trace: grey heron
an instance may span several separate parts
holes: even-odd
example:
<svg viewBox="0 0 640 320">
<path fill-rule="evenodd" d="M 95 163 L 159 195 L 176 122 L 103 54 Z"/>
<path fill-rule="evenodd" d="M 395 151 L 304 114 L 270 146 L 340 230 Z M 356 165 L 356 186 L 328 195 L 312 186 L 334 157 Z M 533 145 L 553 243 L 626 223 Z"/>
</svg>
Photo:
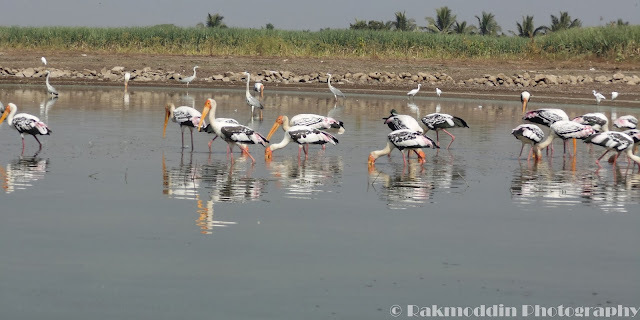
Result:
<svg viewBox="0 0 640 320">
<path fill-rule="evenodd" d="M 58 96 L 59 94 L 55 88 L 49 83 L 50 72 L 48 69 L 46 72 L 47 76 L 46 77 L 46 84 L 47 90 L 49 95 Z"/>
<path fill-rule="evenodd" d="M 196 69 L 200 67 L 197 66 L 194 66 L 193 71 L 193 75 L 189 77 L 183 78 L 179 80 L 180 82 L 185 83 L 186 83 L 188 88 L 189 83 L 193 81 L 196 77 Z"/>
<path fill-rule="evenodd" d="M 334 94 L 334 97 L 337 102 L 337 97 L 340 96 L 343 98 L 346 98 L 344 94 L 338 89 L 332 86 L 331 83 L 332 74 L 331 73 L 327 73 L 328 77 L 328 86 L 332 94 Z"/>
<path fill-rule="evenodd" d="M 260 119 L 262 119 L 262 109 L 264 109 L 264 107 L 260 101 L 256 98 L 252 96 L 249 90 L 250 77 L 250 73 L 249 73 L 245 71 L 244 74 L 245 75 L 247 79 L 246 86 L 246 100 L 247 104 L 251 107 L 251 116 L 253 119 L 253 113 L 256 108 L 260 109 Z"/>
</svg>

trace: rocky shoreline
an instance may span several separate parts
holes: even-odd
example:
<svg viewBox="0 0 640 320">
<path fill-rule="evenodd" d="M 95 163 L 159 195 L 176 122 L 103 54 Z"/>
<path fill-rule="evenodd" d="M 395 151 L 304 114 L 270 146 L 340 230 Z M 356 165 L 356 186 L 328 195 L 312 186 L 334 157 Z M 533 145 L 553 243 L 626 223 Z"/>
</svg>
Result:
<svg viewBox="0 0 640 320">
<path fill-rule="evenodd" d="M 636 75 L 626 75 L 619 72 L 608 76 L 602 75 L 593 77 L 587 74 L 580 75 L 531 74 L 526 72 L 509 76 L 503 73 L 494 75 L 488 74 L 476 78 L 462 79 L 455 79 L 443 72 L 428 73 L 420 72 L 413 74 L 409 72 L 396 73 L 392 72 L 359 72 L 355 73 L 333 74 L 333 82 L 343 84 L 404 86 L 422 83 L 472 87 L 483 87 L 530 88 L 563 85 L 606 84 L 624 84 L 630 86 L 636 86 L 640 84 L 640 77 Z M 120 82 L 124 81 L 125 67 L 119 66 L 97 70 L 86 69 L 82 70 L 50 69 L 44 67 L 14 68 L 0 66 L 0 77 L 13 77 L 23 80 L 42 78 L 46 77 L 46 70 L 51 70 L 50 79 L 85 80 L 115 82 Z M 308 83 L 327 83 L 328 77 L 326 73 L 296 74 L 290 71 L 262 70 L 251 74 L 251 80 L 256 82 L 289 84 Z M 174 71 L 154 70 L 148 67 L 142 69 L 130 71 L 132 82 L 159 82 L 163 83 L 180 80 L 184 76 Z M 228 71 L 211 75 L 200 75 L 196 78 L 198 82 L 230 84 L 246 81 L 244 73 Z"/>
</svg>

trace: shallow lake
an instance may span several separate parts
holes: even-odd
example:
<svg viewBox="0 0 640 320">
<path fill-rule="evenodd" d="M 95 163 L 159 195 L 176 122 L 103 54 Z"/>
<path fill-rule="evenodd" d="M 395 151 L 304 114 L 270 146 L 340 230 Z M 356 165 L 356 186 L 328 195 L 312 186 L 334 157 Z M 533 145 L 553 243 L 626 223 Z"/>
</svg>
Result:
<svg viewBox="0 0 640 320">
<path fill-rule="evenodd" d="M 583 306 L 634 305 L 640 293 L 640 231 L 640 174 L 626 170 L 626 160 L 614 171 L 608 162 L 598 173 L 594 161 L 604 150 L 579 143 L 577 158 L 563 158 L 559 141 L 552 159 L 537 164 L 517 159 L 521 144 L 509 132 L 522 121 L 519 96 L 505 102 L 418 97 L 411 103 L 403 96 L 350 95 L 336 104 L 331 94 L 265 91 L 263 120 L 252 120 L 242 90 L 220 90 L 131 88 L 126 97 L 120 88 L 60 87 L 60 98 L 48 102 L 44 86 L 6 86 L 0 88 L 0 101 L 17 103 L 18 111 L 37 115 L 54 130 L 38 155 L 36 141 L 27 135 L 25 153 L 21 156 L 21 136 L 5 123 L 0 128 L 0 271 L 1 275 L 0 312 L 5 319 L 387 319 L 391 305 L 456 306 L 503 305 Z M 211 135 L 195 133 L 195 151 L 181 150 L 179 125 L 170 122 L 165 139 L 162 135 L 165 102 L 202 108 L 206 98 L 216 98 L 219 117 L 232 117 L 266 135 L 279 114 L 315 113 L 332 116 L 345 122 L 346 133 L 337 136 L 340 144 L 322 149 L 312 145 L 308 159 L 299 159 L 295 144 L 274 152 L 274 160 L 266 164 L 262 145 L 249 147 L 256 163 L 236 152 L 234 163 L 227 158 L 225 142 L 216 139 L 210 154 L 207 145 Z M 427 162 L 421 167 L 413 156 L 406 167 L 398 150 L 377 160 L 375 168 L 367 168 L 368 153 L 384 147 L 389 130 L 382 122 L 392 109 L 418 117 L 438 111 L 465 118 L 470 128 L 450 130 L 457 137 L 450 150 L 425 150 Z M 533 99 L 528 108 L 558 107 L 572 116 L 600 110 L 609 116 L 638 115 L 636 110 L 594 106 L 537 104 Z M 439 134 L 444 146 L 451 140 L 446 134 Z M 282 140 L 282 131 L 276 132 L 271 142 Z M 185 143 L 189 146 L 189 130 L 185 131 Z"/>
</svg>

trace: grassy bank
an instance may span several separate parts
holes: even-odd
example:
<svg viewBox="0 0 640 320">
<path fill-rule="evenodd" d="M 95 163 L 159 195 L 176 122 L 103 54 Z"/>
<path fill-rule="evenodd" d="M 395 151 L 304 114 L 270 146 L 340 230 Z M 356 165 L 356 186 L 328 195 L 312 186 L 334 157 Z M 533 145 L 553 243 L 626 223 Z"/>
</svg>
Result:
<svg viewBox="0 0 640 320">
<path fill-rule="evenodd" d="M 640 26 L 578 28 L 536 37 L 532 40 L 513 36 L 446 35 L 421 32 L 369 31 L 361 30 L 325 30 L 316 32 L 255 29 L 243 29 L 181 28 L 173 26 L 155 26 L 149 27 L 104 28 L 72 27 L 0 27 L 0 48 L 51 50 L 97 50 L 105 52 L 117 52 L 165 54 L 268 56 L 313 57 L 424 58 L 442 58 L 573 59 L 596 58 L 613 61 L 640 61 Z"/>
</svg>

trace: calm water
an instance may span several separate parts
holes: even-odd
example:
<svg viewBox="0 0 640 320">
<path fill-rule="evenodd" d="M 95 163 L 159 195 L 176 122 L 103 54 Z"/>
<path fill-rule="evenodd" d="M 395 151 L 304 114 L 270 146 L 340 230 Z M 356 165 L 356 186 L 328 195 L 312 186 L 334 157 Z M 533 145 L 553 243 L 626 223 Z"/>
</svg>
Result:
<svg viewBox="0 0 640 320">
<path fill-rule="evenodd" d="M 393 304 L 472 306 L 483 304 L 568 306 L 634 305 L 640 293 L 639 215 L 640 175 L 606 165 L 596 174 L 594 160 L 603 149 L 590 150 L 580 143 L 578 159 L 563 159 L 559 142 L 553 159 L 536 165 L 516 159 L 521 144 L 509 133 L 520 121 L 518 96 L 505 102 L 418 98 L 413 106 L 403 97 L 353 95 L 336 106 L 331 95 L 266 91 L 264 121 L 251 121 L 242 90 L 133 89 L 126 99 L 118 88 L 59 87 L 61 98 L 48 104 L 42 87 L 1 87 L 0 102 L 15 102 L 21 111 L 37 115 L 51 126 L 53 135 L 43 138 L 44 148 L 36 157 L 37 143 L 29 136 L 23 157 L 19 135 L 5 124 L 0 127 L 1 146 L 0 235 L 0 314 L 7 319 L 196 319 L 386 319 Z M 294 144 L 275 152 L 273 161 L 265 165 L 262 146 L 251 147 L 256 164 L 237 154 L 234 164 L 227 160 L 224 142 L 216 140 L 211 155 L 206 145 L 211 137 L 203 133 L 195 135 L 195 152 L 181 151 L 179 126 L 170 122 L 165 140 L 162 136 L 164 104 L 168 101 L 201 109 L 210 96 L 218 100 L 218 116 L 233 117 L 266 134 L 279 114 L 324 113 L 344 121 L 346 129 L 337 146 L 312 147 L 308 160 L 298 161 Z M 439 110 L 464 118 L 471 128 L 451 130 L 457 139 L 450 150 L 427 150 L 427 164 L 403 166 L 399 152 L 381 158 L 371 170 L 366 163 L 369 151 L 383 148 L 388 130 L 381 120 L 392 109 L 419 117 Z M 574 116 L 596 110 L 594 106 L 552 105 Z M 634 110 L 599 108 L 609 115 L 637 114 Z M 277 143 L 283 136 L 280 130 L 272 140 Z M 440 136 L 446 145 L 450 138 L 444 133 Z M 530 108 L 549 107 L 531 102 Z"/>
</svg>

